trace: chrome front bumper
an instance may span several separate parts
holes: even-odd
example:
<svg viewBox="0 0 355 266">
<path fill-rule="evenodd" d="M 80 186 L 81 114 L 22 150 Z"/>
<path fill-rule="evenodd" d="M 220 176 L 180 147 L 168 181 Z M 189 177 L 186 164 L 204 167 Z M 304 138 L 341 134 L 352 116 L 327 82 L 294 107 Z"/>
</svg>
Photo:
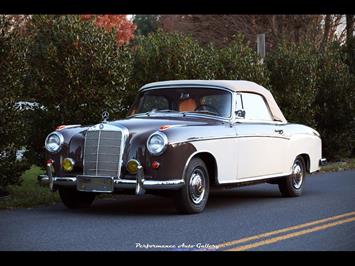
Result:
<svg viewBox="0 0 355 266">
<path fill-rule="evenodd" d="M 138 195 L 143 195 L 146 189 L 165 189 L 176 190 L 180 188 L 185 184 L 184 180 L 168 180 L 164 181 L 154 180 L 145 180 L 142 167 L 140 166 L 135 180 L 123 179 L 119 178 L 117 179 L 113 179 L 114 187 L 116 189 L 135 189 L 135 193 Z M 77 183 L 77 176 L 69 177 L 52 177 L 51 164 L 47 164 L 47 175 L 42 175 L 38 176 L 38 180 L 40 184 L 44 186 L 49 185 L 50 189 L 53 191 L 59 186 L 76 187 Z"/>
</svg>

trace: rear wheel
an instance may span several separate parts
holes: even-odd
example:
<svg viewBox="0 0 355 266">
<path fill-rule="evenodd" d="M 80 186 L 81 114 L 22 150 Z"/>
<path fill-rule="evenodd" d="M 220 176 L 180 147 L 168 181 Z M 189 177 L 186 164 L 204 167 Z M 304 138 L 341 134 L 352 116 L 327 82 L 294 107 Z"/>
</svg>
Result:
<svg viewBox="0 0 355 266">
<path fill-rule="evenodd" d="M 306 170 L 305 163 L 302 157 L 298 156 L 295 160 L 293 165 L 292 168 L 292 173 L 290 176 L 283 178 L 279 182 L 279 189 L 283 197 L 296 197 L 301 195 L 303 191 L 303 187 L 306 173 Z"/>
<path fill-rule="evenodd" d="M 187 168 L 185 175 L 185 186 L 176 193 L 176 205 L 178 210 L 182 213 L 189 214 L 202 212 L 206 205 L 208 199 L 209 193 L 209 178 L 207 169 L 205 163 L 201 159 L 197 158 L 193 158 L 190 162 Z"/>
<path fill-rule="evenodd" d="M 69 188 L 59 188 L 59 194 L 61 199 L 65 206 L 71 209 L 86 208 L 90 206 L 94 200 L 96 195 L 95 193 L 87 192 L 82 192 L 75 190 L 77 189 Z"/>
</svg>

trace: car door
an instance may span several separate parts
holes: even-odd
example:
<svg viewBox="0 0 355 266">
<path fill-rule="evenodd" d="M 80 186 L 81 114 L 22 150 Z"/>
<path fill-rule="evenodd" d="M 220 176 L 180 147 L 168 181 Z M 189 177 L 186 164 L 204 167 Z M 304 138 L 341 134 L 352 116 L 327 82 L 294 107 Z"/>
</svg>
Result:
<svg viewBox="0 0 355 266">
<path fill-rule="evenodd" d="M 238 150 L 237 163 L 238 170 L 237 175 L 238 180 L 268 176 L 273 175 L 280 175 L 286 171 L 285 165 L 287 161 L 285 157 L 288 144 L 288 139 L 284 124 L 273 120 L 270 110 L 263 96 L 255 93 L 241 93 L 237 95 L 237 106 L 236 113 L 240 114 L 236 121 L 235 125 L 236 135 L 236 149 Z"/>
</svg>

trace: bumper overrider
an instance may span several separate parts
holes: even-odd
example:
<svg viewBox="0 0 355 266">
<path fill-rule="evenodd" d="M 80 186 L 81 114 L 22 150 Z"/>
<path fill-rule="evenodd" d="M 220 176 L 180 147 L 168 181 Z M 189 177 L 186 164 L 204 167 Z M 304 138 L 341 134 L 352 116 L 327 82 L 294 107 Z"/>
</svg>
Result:
<svg viewBox="0 0 355 266">
<path fill-rule="evenodd" d="M 162 181 L 158 180 L 145 180 L 144 175 L 143 167 L 139 165 L 135 180 L 116 178 L 112 177 L 113 189 L 135 189 L 135 193 L 138 195 L 143 195 L 146 189 L 153 190 L 176 190 L 181 188 L 185 183 L 183 179 L 167 180 Z M 49 185 L 50 191 L 55 191 L 57 187 L 61 186 L 72 187 L 76 187 L 80 191 L 81 189 L 77 186 L 79 178 L 92 178 L 89 176 L 83 176 L 61 177 L 56 177 L 52 175 L 52 164 L 47 162 L 46 169 L 47 174 L 37 176 L 40 184 L 44 186 Z M 87 192 L 114 192 L 112 191 L 104 191 L 94 189 Z M 101 178 L 96 176 L 93 178 Z"/>
<path fill-rule="evenodd" d="M 324 166 L 328 164 L 327 159 L 325 158 L 321 158 L 319 161 L 319 166 Z"/>
</svg>

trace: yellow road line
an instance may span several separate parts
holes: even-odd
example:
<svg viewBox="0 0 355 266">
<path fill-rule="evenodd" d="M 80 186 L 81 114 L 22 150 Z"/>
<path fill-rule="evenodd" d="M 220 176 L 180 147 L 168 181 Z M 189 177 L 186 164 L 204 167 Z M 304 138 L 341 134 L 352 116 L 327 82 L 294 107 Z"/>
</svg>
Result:
<svg viewBox="0 0 355 266">
<path fill-rule="evenodd" d="M 349 218 L 331 223 L 326 224 L 319 226 L 314 227 L 307 229 L 284 235 L 283 235 L 269 239 L 246 245 L 241 246 L 227 250 L 228 251 L 243 251 L 261 246 L 262 246 L 274 243 L 291 238 L 292 238 L 303 235 L 322 230 L 346 223 L 353 222 L 355 221 L 355 217 L 351 217 L 353 218 Z"/>
<path fill-rule="evenodd" d="M 355 215 L 355 212 L 349 212 L 343 214 L 326 218 L 298 225 L 285 228 L 265 233 L 260 234 L 253 236 L 240 239 L 219 244 L 217 248 L 222 248 L 235 245 L 254 240 L 257 240 L 263 238 L 281 233 L 283 233 L 294 230 L 304 228 L 310 226 L 335 220 L 346 217 Z"/>
</svg>

